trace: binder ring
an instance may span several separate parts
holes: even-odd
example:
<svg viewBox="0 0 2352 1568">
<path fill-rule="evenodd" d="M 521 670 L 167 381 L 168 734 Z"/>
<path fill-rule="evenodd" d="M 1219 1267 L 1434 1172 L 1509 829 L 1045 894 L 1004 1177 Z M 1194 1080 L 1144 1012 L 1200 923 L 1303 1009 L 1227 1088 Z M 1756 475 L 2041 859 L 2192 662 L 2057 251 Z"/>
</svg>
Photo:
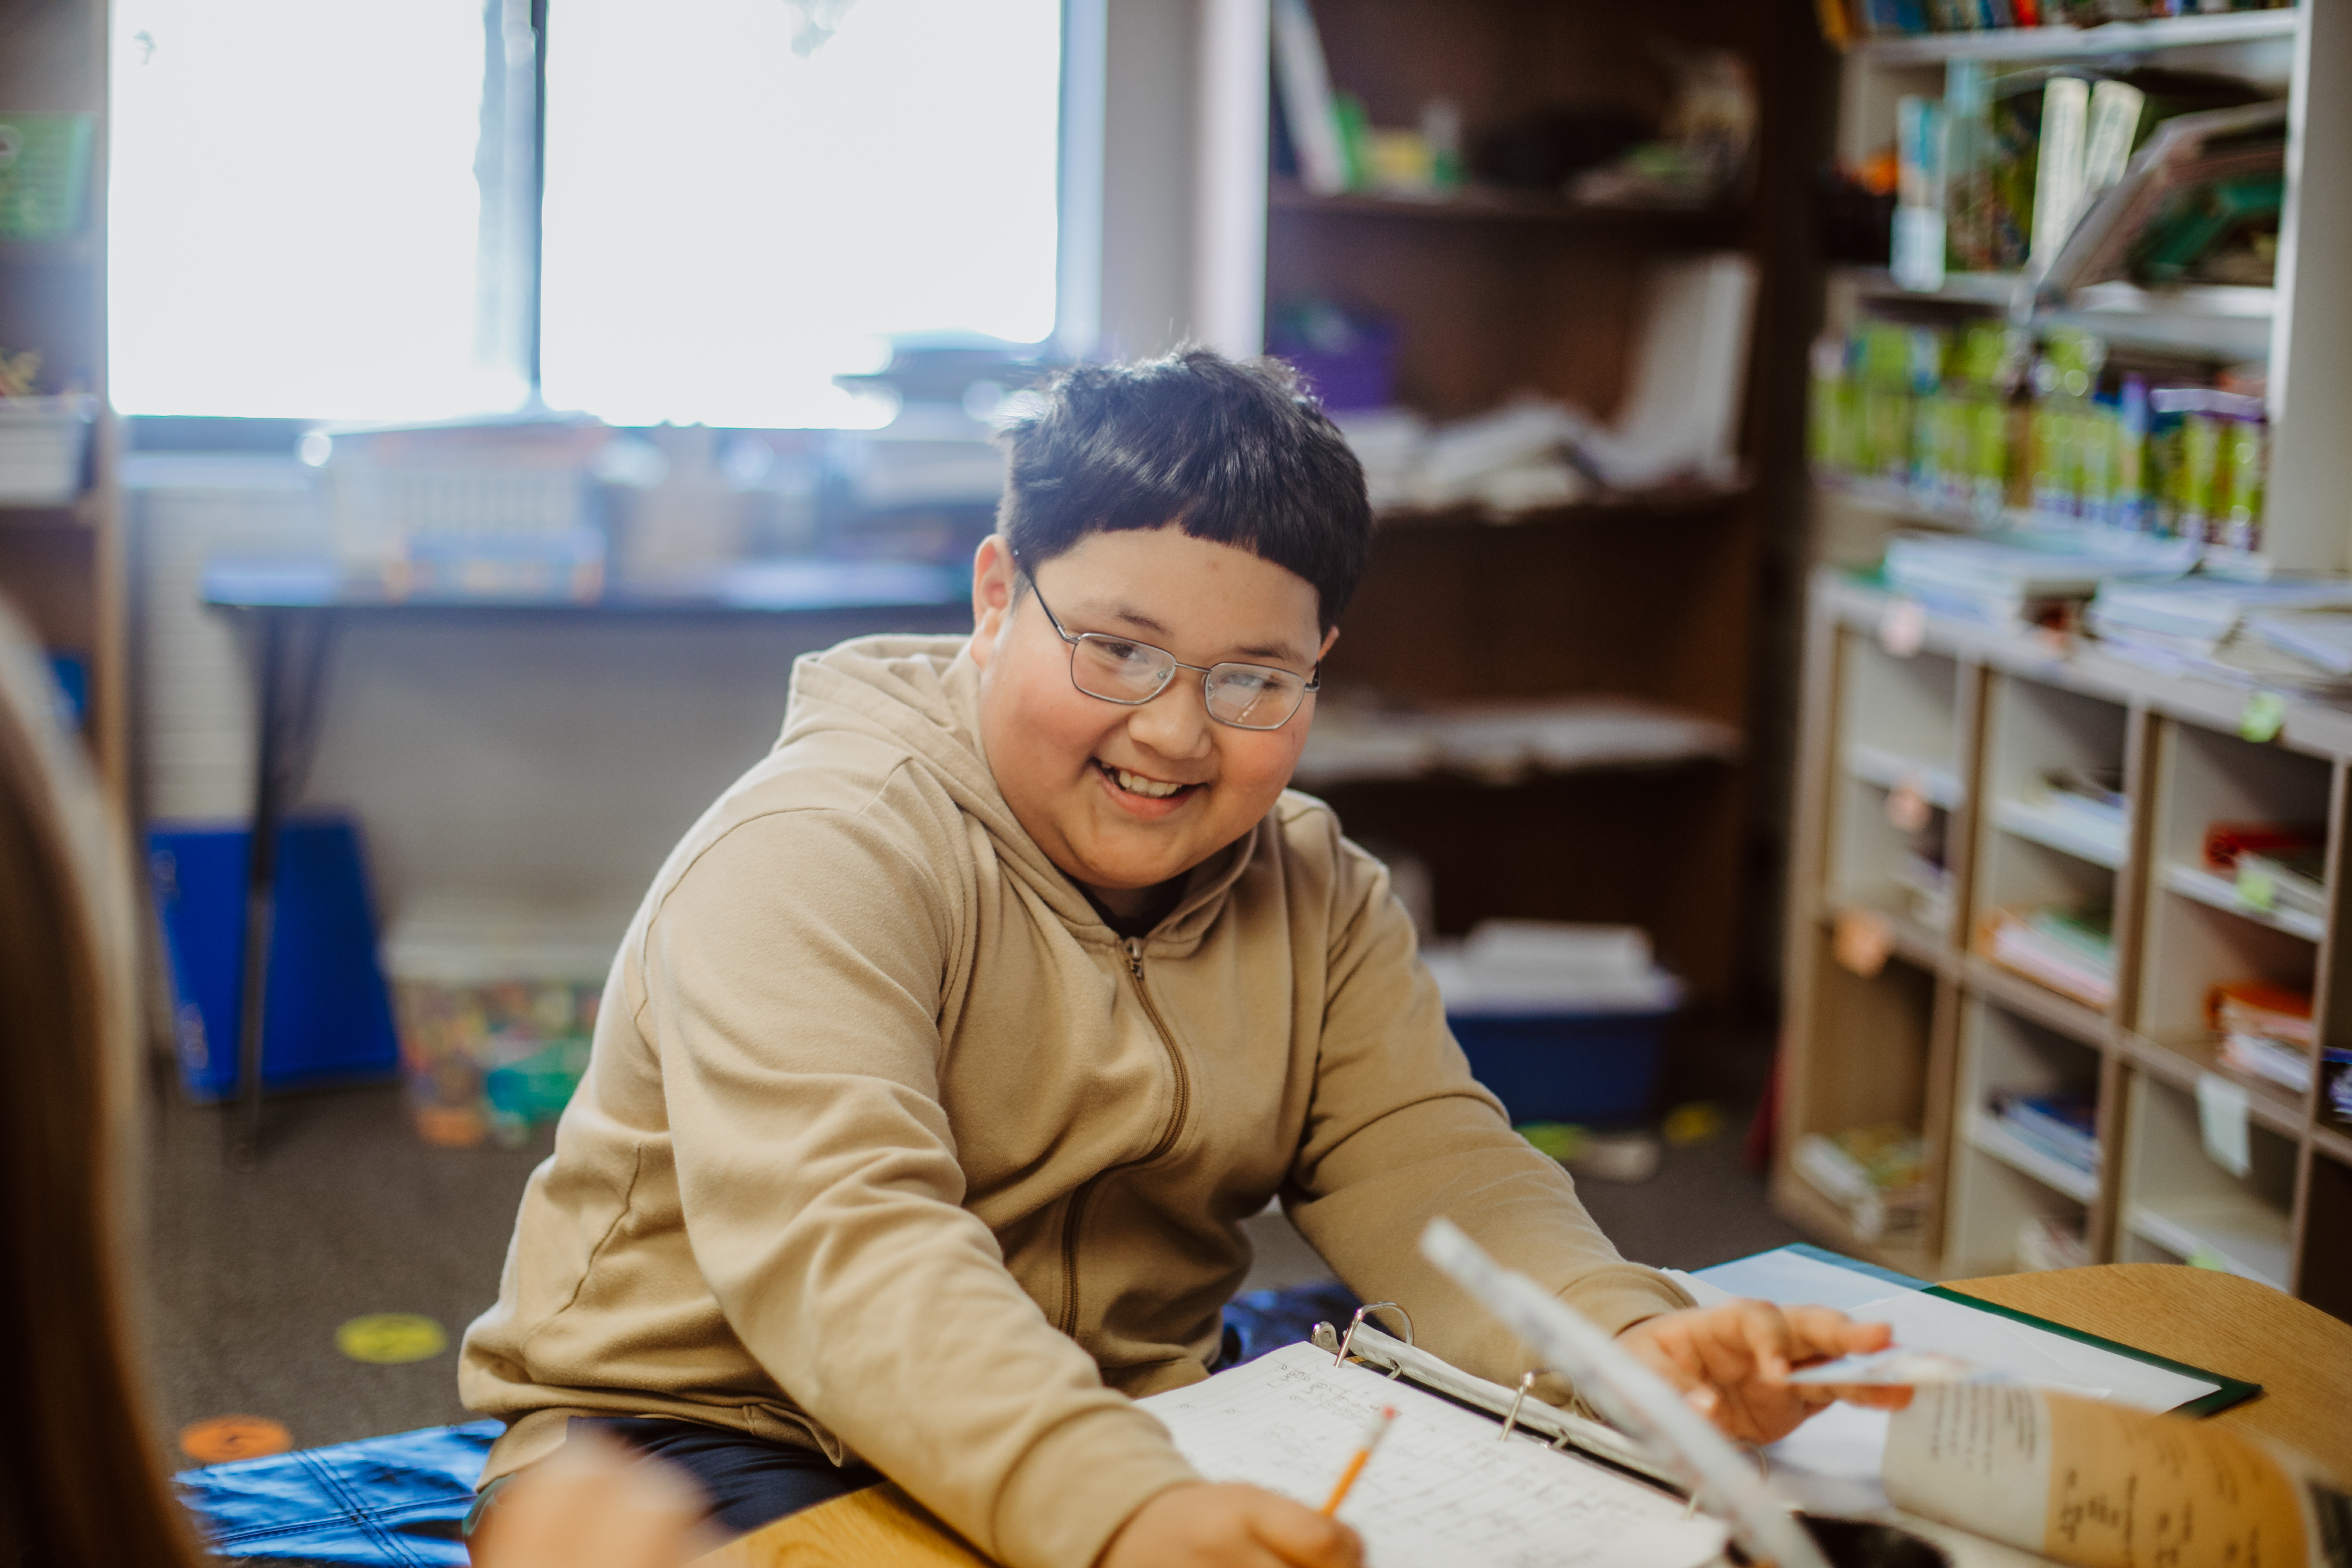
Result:
<svg viewBox="0 0 2352 1568">
<path fill-rule="evenodd" d="M 1409 1313 L 1392 1300 L 1367 1304 L 1359 1308 L 1351 1317 L 1346 1334 L 1341 1338 L 1334 1365 L 1343 1364 L 1349 1352 L 1354 1333 L 1369 1313 L 1381 1310 L 1394 1311 L 1404 1322 L 1403 1342 L 1409 1347 L 1413 1343 L 1413 1332 Z M 1403 1369 L 1399 1365 L 1391 1369 L 1388 1378 L 1392 1381 L 1400 1377 Z"/>
</svg>

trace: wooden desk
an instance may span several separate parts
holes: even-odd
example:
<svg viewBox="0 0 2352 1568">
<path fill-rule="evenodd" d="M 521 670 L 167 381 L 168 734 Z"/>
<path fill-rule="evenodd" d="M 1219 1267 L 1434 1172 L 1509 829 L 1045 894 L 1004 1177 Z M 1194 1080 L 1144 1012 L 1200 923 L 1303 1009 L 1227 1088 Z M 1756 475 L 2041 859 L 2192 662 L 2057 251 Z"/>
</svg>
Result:
<svg viewBox="0 0 2352 1568">
<path fill-rule="evenodd" d="M 2213 1419 L 2294 1447 L 2352 1477 L 2352 1327 L 2275 1289 L 2236 1277 L 2183 1266 L 2133 1264 L 1954 1281 L 1948 1288 L 2183 1362 L 2264 1385 L 2263 1394 Z M 891 1485 L 851 1495 L 767 1526 L 700 1560 L 696 1568 L 984 1568 L 986 1561 Z"/>
<path fill-rule="evenodd" d="M 2075 1269 L 1951 1281 L 1945 1288 L 2263 1386 L 2263 1394 L 2211 1419 L 2309 1454 L 2346 1478 L 2352 1474 L 2352 1326 L 2270 1287 L 2231 1275 L 2176 1265 L 2121 1264 Z"/>
</svg>

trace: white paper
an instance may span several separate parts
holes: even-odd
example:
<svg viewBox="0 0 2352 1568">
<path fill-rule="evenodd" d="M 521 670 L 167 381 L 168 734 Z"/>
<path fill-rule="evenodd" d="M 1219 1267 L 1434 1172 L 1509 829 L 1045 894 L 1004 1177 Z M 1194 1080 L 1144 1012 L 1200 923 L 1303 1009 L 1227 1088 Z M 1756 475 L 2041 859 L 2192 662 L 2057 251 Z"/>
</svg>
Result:
<svg viewBox="0 0 2352 1568">
<path fill-rule="evenodd" d="M 1329 1354 L 1298 1343 L 1192 1386 L 1141 1399 L 1139 1404 L 1166 1424 L 1183 1456 L 1209 1479 L 1247 1481 L 1319 1508 L 1383 1405 L 1398 1407 L 1400 1415 L 1338 1515 L 1363 1535 L 1371 1568 L 1454 1568 L 1467 1562 L 1500 1568 L 1698 1568 L 1722 1552 L 1727 1531 L 1716 1520 L 1683 1518 L 1683 1504 L 1662 1491 L 1526 1436 L 1501 1439 L 1497 1424 L 1406 1384 L 1351 1364 L 1334 1367 Z"/>
<path fill-rule="evenodd" d="M 2017 1381 L 2100 1397 L 2153 1411 L 2174 1409 L 2220 1386 L 1918 1290 L 1891 1289 L 1888 1279 L 1784 1248 L 1713 1267 L 1696 1275 L 1674 1274 L 1702 1306 L 1741 1296 L 1785 1305 L 1824 1304 L 1862 1321 L 1889 1322 L 1898 1345 L 1955 1355 Z M 1775 1481 L 1815 1511 L 1853 1513 L 1887 1506 L 1879 1479 L 1889 1420 L 1887 1413 L 1839 1405 L 1811 1418 L 1788 1437 L 1765 1448 Z"/>
<path fill-rule="evenodd" d="M 2249 1091 L 2237 1082 L 2208 1071 L 2200 1075 L 2196 1087 L 2201 1139 L 2205 1152 L 2213 1163 L 2234 1176 L 2244 1178 L 2251 1171 L 2250 1100 Z"/>
</svg>

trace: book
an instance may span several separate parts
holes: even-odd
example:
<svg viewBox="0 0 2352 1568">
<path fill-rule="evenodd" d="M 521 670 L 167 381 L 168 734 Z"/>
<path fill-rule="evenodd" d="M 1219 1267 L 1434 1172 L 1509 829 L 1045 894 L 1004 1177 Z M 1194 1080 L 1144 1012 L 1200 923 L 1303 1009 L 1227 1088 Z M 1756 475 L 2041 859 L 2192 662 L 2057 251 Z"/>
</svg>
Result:
<svg viewBox="0 0 2352 1568">
<path fill-rule="evenodd" d="M 2035 174 L 2029 266 L 2038 272 L 2046 269 L 2061 252 L 2080 213 L 2084 186 L 2084 164 L 2090 85 L 2081 78 L 2059 76 L 2049 79 L 2044 85 L 2038 158 Z"/>
<path fill-rule="evenodd" d="M 1995 1093 L 1990 1102 L 1997 1121 L 2008 1131 L 2034 1149 L 2072 1168 L 2089 1173 L 2098 1169 L 2099 1147 L 2095 1135 L 2095 1102 L 2088 1096 L 2074 1094 L 2033 1094 Z"/>
<path fill-rule="evenodd" d="M 1307 0 L 1275 0 L 1272 16 L 1272 45 L 1276 78 L 1286 123 L 1297 155 L 1302 184 L 1318 195 L 1337 195 L 1349 188 L 1349 167 L 1321 42 Z"/>
<path fill-rule="evenodd" d="M 2263 1036 L 2233 1033 L 2225 1036 L 2217 1055 L 2221 1063 L 2246 1074 L 2273 1082 L 2299 1094 L 2309 1090 L 2315 1066 L 2309 1050 Z"/>
<path fill-rule="evenodd" d="M 2000 965 L 2092 1007 L 2104 1010 L 2113 1003 L 2116 988 L 2116 953 L 2106 910 L 2072 911 L 2044 908 L 2029 910 L 1993 910 L 1979 932 L 1979 951 Z"/>
<path fill-rule="evenodd" d="M 1808 1136 L 1799 1142 L 1791 1154 L 1792 1167 L 1811 1186 L 1844 1209 L 1858 1238 L 1868 1241 L 1916 1228 L 1927 1197 L 1925 1165 L 1925 1142 L 1919 1134 L 1899 1125 L 1885 1124 Z"/>
<path fill-rule="evenodd" d="M 2297 846 L 2268 850 L 2242 850 L 2236 862 L 2236 891 L 2241 903 L 2262 910 L 2284 910 L 2324 919 L 2327 913 L 2324 849 L 2318 846 Z"/>
<path fill-rule="evenodd" d="M 2267 174 L 2284 168 L 2287 105 L 2282 100 L 2180 114 L 2162 121 L 2118 181 L 2095 198 L 2046 258 L 2039 255 L 2042 234 L 2038 207 L 2034 233 L 2038 274 L 2034 288 L 2042 298 L 2057 298 L 2089 285 L 2126 276 L 2134 249 L 2147 231 L 2163 216 L 2178 193 L 2244 176 Z"/>
<path fill-rule="evenodd" d="M 2251 978 L 2216 984 L 2208 997 L 2208 1017 L 2214 1029 L 2224 1034 L 2267 1038 L 2307 1049 L 2315 1043 L 2312 1000 L 2309 991 Z"/>
<path fill-rule="evenodd" d="M 2237 631 L 2280 612 L 2340 608 L 2352 611 L 2352 577 L 2333 574 L 2315 576 L 2281 576 L 2259 583 L 2199 576 L 2155 581 L 2113 579 L 2101 583 L 2086 616 L 2094 634 L 2135 633 L 2182 638 L 2209 655 Z M 2344 672 L 2352 674 L 2352 616 L 2346 616 L 2347 660 Z"/>
<path fill-rule="evenodd" d="M 2216 871 L 2234 872 L 2241 854 L 2248 849 L 2262 853 L 2316 847 L 2326 843 L 2326 827 L 2317 824 L 2283 824 L 2261 822 L 2214 822 L 2208 826 L 2201 846 L 2206 865 Z"/>
<path fill-rule="evenodd" d="M 2285 607 L 2248 616 L 2245 624 L 2246 635 L 2255 641 L 2304 660 L 2329 674 L 2352 678 L 2352 602 L 2332 613 L 2311 606 Z"/>
</svg>

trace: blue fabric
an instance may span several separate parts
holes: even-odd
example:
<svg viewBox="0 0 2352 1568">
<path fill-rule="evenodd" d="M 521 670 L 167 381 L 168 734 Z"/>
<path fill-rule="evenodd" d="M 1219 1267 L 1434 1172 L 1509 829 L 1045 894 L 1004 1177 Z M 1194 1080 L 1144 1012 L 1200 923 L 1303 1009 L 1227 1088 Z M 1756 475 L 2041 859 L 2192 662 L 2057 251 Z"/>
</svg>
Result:
<svg viewBox="0 0 2352 1568">
<path fill-rule="evenodd" d="M 245 1562 L 365 1565 L 369 1568 L 467 1568 L 469 1559 L 459 1531 L 489 1447 L 505 1428 L 499 1420 L 484 1420 L 211 1466 L 175 1476 L 183 1500 L 216 1555 Z"/>
<path fill-rule="evenodd" d="M 475 1500 L 474 1488 L 490 1447 L 504 1429 L 500 1421 L 486 1420 L 191 1469 L 174 1477 L 183 1499 L 216 1556 L 254 1564 L 332 1564 L 346 1568 L 469 1568 L 460 1526 Z M 1307 1338 L 1318 1320 L 1344 1325 L 1359 1302 L 1340 1286 L 1325 1284 L 1247 1293 L 1227 1305 L 1221 1370 Z"/>
</svg>

